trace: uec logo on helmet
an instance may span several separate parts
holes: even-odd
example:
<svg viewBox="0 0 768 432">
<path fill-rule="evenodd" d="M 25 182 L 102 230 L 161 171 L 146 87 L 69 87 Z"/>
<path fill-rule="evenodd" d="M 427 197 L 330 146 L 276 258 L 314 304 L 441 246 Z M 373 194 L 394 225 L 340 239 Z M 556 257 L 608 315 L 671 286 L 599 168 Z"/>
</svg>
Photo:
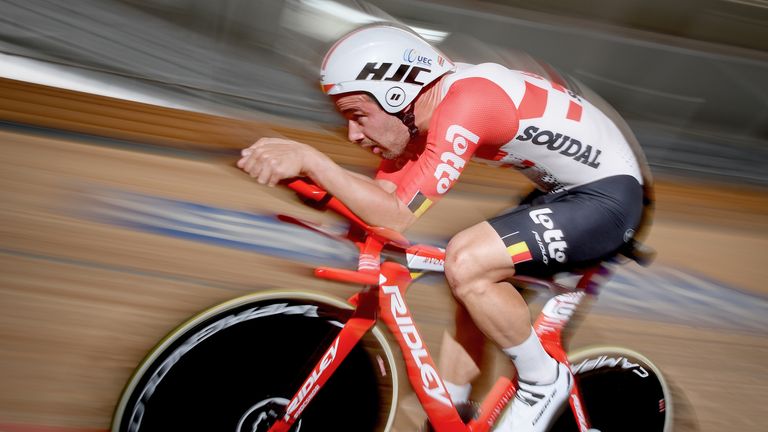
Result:
<svg viewBox="0 0 768 432">
<path fill-rule="evenodd" d="M 409 63 L 413 63 L 415 62 L 423 65 L 432 66 L 432 59 L 428 57 L 419 55 L 419 52 L 414 49 L 408 49 L 404 51 L 403 60 Z"/>
</svg>

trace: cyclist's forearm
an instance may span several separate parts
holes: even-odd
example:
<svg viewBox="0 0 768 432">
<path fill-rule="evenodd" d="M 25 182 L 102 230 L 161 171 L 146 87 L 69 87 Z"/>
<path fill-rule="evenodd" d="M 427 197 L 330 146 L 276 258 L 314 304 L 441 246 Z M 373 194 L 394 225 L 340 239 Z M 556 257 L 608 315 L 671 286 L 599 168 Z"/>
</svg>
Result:
<svg viewBox="0 0 768 432">
<path fill-rule="evenodd" d="M 325 155 L 319 154 L 318 158 L 308 163 L 305 168 L 307 174 L 312 180 L 335 196 L 361 218 L 371 225 L 388 227 L 402 232 L 411 225 L 416 219 L 407 207 L 399 201 L 396 195 L 385 190 L 374 180 L 365 176 L 342 168 Z"/>
</svg>

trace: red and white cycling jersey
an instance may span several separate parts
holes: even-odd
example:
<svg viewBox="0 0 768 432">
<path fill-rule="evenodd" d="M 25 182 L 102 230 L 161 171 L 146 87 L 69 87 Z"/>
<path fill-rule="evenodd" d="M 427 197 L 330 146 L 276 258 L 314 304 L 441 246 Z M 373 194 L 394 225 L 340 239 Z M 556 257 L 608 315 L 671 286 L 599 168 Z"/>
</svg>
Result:
<svg viewBox="0 0 768 432">
<path fill-rule="evenodd" d="M 470 159 L 497 166 L 517 168 L 540 189 L 547 192 L 564 190 L 615 175 L 631 175 L 643 184 L 640 168 L 630 146 L 616 125 L 595 106 L 561 86 L 534 74 L 510 70 L 500 65 L 488 63 L 479 65 L 458 64 L 458 70 L 443 81 L 442 99 L 432 117 L 424 149 L 418 157 L 406 162 L 384 160 L 376 177 L 391 181 L 398 185 L 397 195 L 418 216 L 452 187 Z"/>
</svg>

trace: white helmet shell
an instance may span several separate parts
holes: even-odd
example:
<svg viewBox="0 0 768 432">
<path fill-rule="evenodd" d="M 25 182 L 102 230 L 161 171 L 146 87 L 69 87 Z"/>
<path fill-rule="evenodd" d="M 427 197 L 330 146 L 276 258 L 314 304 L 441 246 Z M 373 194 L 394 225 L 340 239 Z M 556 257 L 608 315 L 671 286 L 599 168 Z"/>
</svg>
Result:
<svg viewBox="0 0 768 432">
<path fill-rule="evenodd" d="M 327 53 L 321 67 L 321 83 L 323 91 L 329 95 L 334 95 L 355 92 L 367 92 L 375 98 L 384 110 L 391 114 L 398 113 L 407 107 L 425 87 L 446 73 L 455 70 L 455 65 L 440 52 L 414 32 L 406 28 L 387 23 L 377 23 L 358 28 L 339 39 Z"/>
</svg>

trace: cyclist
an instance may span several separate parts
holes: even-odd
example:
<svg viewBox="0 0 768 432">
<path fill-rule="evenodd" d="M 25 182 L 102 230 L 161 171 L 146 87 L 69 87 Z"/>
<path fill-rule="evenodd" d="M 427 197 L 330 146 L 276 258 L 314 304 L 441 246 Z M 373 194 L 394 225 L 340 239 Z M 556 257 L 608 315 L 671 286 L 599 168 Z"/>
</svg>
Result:
<svg viewBox="0 0 768 432">
<path fill-rule="evenodd" d="M 618 126 L 592 104 L 564 86 L 530 73 L 510 70 L 497 64 L 468 65 L 455 63 L 407 28 L 392 24 L 380 23 L 361 27 L 342 37 L 326 54 L 321 67 L 321 87 L 348 122 L 348 139 L 382 157 L 382 162 L 374 179 L 344 169 L 316 149 L 303 143 L 277 138 L 262 138 L 244 151 L 237 165 L 261 183 L 273 186 L 286 177 L 307 176 L 338 198 L 367 223 L 403 231 L 453 187 L 470 158 L 500 166 L 516 168 L 533 182 L 537 189 L 515 210 L 462 230 L 451 239 L 446 250 L 446 276 L 459 305 L 456 321 L 455 343 L 444 343 L 442 353 L 446 389 L 456 405 L 467 400 L 482 350 L 482 333 L 493 341 L 512 359 L 518 373 L 519 391 L 498 424 L 497 431 L 544 431 L 567 399 L 573 378 L 569 370 L 546 353 L 532 328 L 528 308 L 521 296 L 506 280 L 516 272 L 542 277 L 598 261 L 628 245 L 640 223 L 644 200 L 642 156 L 636 154 Z M 472 368 L 462 363 L 462 347 L 470 354 Z"/>
</svg>

